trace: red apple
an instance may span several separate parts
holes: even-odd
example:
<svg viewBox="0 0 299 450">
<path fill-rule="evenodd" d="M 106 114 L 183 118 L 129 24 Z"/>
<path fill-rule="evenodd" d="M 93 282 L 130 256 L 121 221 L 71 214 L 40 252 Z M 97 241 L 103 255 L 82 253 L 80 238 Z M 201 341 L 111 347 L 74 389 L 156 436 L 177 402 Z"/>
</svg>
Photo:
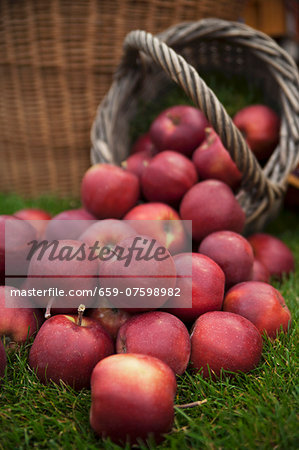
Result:
<svg viewBox="0 0 299 450">
<path fill-rule="evenodd" d="M 82 181 L 81 191 L 82 201 L 85 207 L 88 211 L 99 219 L 114 218 L 119 219 L 136 204 L 139 198 L 140 191 L 138 178 L 133 174 L 118 167 L 107 164 L 96 164 L 87 170 Z"/>
<path fill-rule="evenodd" d="M 151 125 L 149 134 L 152 141 L 159 151 L 168 150 L 172 150 L 190 156 L 195 149 L 200 145 L 204 138 L 204 129 L 209 126 L 207 119 L 201 111 L 191 106 L 183 105 L 179 105 L 177 106 L 173 106 L 161 112 Z"/>
<path fill-rule="evenodd" d="M 89 313 L 90 317 L 98 321 L 102 326 L 111 336 L 115 341 L 117 336 L 118 331 L 120 328 L 131 316 L 128 312 L 121 309 L 115 308 L 110 303 L 106 298 L 101 298 L 101 307 L 91 309 Z"/>
<path fill-rule="evenodd" d="M 192 322 L 201 315 L 209 311 L 220 310 L 223 302 L 225 282 L 225 277 L 221 268 L 213 260 L 206 256 L 195 253 L 182 253 L 174 256 L 174 261 L 176 268 L 177 275 L 176 288 L 179 295 L 171 297 L 165 306 L 169 312 L 175 315 L 185 322 Z"/>
<path fill-rule="evenodd" d="M 79 240 L 84 242 L 90 246 L 94 245 L 96 241 L 99 248 L 106 247 L 112 249 L 122 240 L 127 237 L 131 236 L 136 235 L 135 231 L 129 224 L 129 223 L 122 220 L 112 219 L 106 219 L 104 220 L 96 221 L 79 236 Z"/>
<path fill-rule="evenodd" d="M 76 389 L 88 388 L 90 385 L 90 380 L 93 369 L 99 361 L 113 353 L 113 343 L 110 336 L 96 320 L 88 317 L 83 317 L 81 322 L 75 315 L 56 315 L 47 320 L 43 325 L 37 335 L 29 353 L 29 365 L 36 371 L 37 375 L 41 382 L 46 383 L 51 380 L 58 384 L 60 380 Z"/>
<path fill-rule="evenodd" d="M 291 314 L 281 294 L 273 287 L 267 283 L 252 281 L 237 284 L 229 290 L 225 296 L 223 306 L 223 310 L 238 314 L 250 320 L 257 328 L 261 333 L 266 332 L 271 338 L 275 338 L 277 333 L 282 328 L 286 333 L 291 323 Z"/>
<path fill-rule="evenodd" d="M 17 281 L 17 277 L 21 278 L 27 276 L 28 264 L 27 258 L 28 247 L 28 243 L 37 238 L 37 232 L 28 222 L 9 215 L 0 215 L 0 281 L 3 285 L 5 280 L 5 275 L 15 277 L 14 281 Z"/>
<path fill-rule="evenodd" d="M 191 336 L 191 363 L 194 369 L 198 370 L 202 369 L 202 374 L 204 378 L 209 377 L 209 369 L 213 377 L 221 375 L 222 369 L 233 372 L 248 372 L 254 369 L 258 364 L 260 360 L 262 352 L 262 339 L 260 334 L 256 327 L 248 320 L 236 314 L 220 311 L 213 311 L 205 314 L 198 318 L 195 322 Z"/>
<path fill-rule="evenodd" d="M 231 189 L 224 183 L 218 180 L 210 180 L 199 182 L 188 191 L 183 198 L 180 207 L 180 215 L 183 220 L 192 220 L 192 236 L 195 241 L 200 241 L 206 236 L 214 231 L 227 230 L 234 231 L 240 234 L 244 228 L 245 220 L 245 214 L 236 199 Z"/>
<path fill-rule="evenodd" d="M 281 279 L 284 273 L 286 276 L 295 270 L 295 262 L 294 257 L 290 249 L 286 245 L 286 244 L 279 239 L 266 233 L 257 233 L 249 236 L 248 240 L 252 246 L 255 258 L 264 264 L 268 270 L 271 276 Z"/>
<path fill-rule="evenodd" d="M 251 281 L 259 281 L 267 283 L 271 282 L 270 281 L 270 274 L 266 266 L 261 262 L 255 258 L 254 257 L 253 268 L 253 269 Z"/>
<path fill-rule="evenodd" d="M 177 374 L 181 375 L 186 369 L 189 361 L 191 348 L 189 334 L 187 329 L 183 323 L 175 316 L 166 312 L 158 311 L 154 311 L 134 316 L 123 324 L 118 333 L 116 347 L 117 353 L 139 353 L 157 357 L 167 364 Z"/>
<path fill-rule="evenodd" d="M 136 236 L 136 231 L 125 221 L 114 219 L 107 219 L 98 221 L 89 227 L 79 238 L 82 241 L 90 248 L 96 248 L 95 253 L 98 257 L 99 270 L 101 273 L 101 268 L 102 264 L 105 264 L 104 257 L 102 259 L 101 254 L 104 255 L 104 252 L 112 252 L 119 242 L 128 237 Z M 97 302 L 94 307 L 102 308 L 103 306 L 102 301 L 104 297 L 99 297 Z"/>
<path fill-rule="evenodd" d="M 121 165 L 125 170 L 134 174 L 140 179 L 144 171 L 148 165 L 152 157 L 147 151 L 143 151 L 134 154 L 130 156 L 124 161 L 123 161 Z"/>
<path fill-rule="evenodd" d="M 5 372 L 6 364 L 7 364 L 6 355 L 5 349 L 3 344 L 1 340 L 0 341 L 0 379 L 4 376 Z M 1 379 L 0 381 L 1 383 Z"/>
<path fill-rule="evenodd" d="M 137 235 L 125 239 L 119 242 L 118 246 L 114 248 L 112 256 L 106 259 L 100 266 L 100 285 L 106 291 L 108 290 L 114 293 L 118 289 L 112 300 L 114 305 L 118 308 L 124 308 L 132 311 L 144 311 L 161 307 L 166 301 L 171 294 L 176 282 L 176 274 L 175 265 L 173 260 L 167 249 L 158 242 L 150 237 Z"/>
<path fill-rule="evenodd" d="M 18 211 L 14 213 L 14 217 L 16 217 L 23 220 L 28 220 L 32 226 L 36 229 L 38 238 L 41 238 L 43 235 L 48 222 L 47 221 L 51 220 L 51 215 L 47 212 L 43 210 L 39 209 L 30 208 L 26 208 Z"/>
<path fill-rule="evenodd" d="M 163 202 L 176 207 L 183 196 L 198 180 L 196 169 L 193 163 L 185 156 L 176 152 L 167 150 L 160 153 L 153 157 L 142 173 L 141 184 L 143 193 L 146 199 L 153 202 Z"/>
<path fill-rule="evenodd" d="M 233 120 L 235 124 L 245 136 L 249 146 L 258 159 L 261 160 L 268 158 L 276 147 L 279 141 L 280 123 L 280 119 L 274 111 L 265 105 L 254 105 L 248 106 L 242 109 L 234 116 Z"/>
<path fill-rule="evenodd" d="M 137 233 L 148 235 L 153 237 L 163 244 L 169 251 L 172 254 L 184 251 L 188 245 L 187 238 L 183 223 L 178 214 L 173 208 L 163 203 L 147 203 L 136 206 L 125 215 L 124 220 L 134 228 Z"/>
<path fill-rule="evenodd" d="M 124 444 L 128 440 L 132 443 L 136 442 L 138 438 L 145 439 L 151 434 L 157 442 L 161 440 L 164 433 L 170 431 L 174 418 L 174 398 L 176 390 L 176 381 L 173 371 L 159 359 L 147 355 L 135 354 L 118 354 L 106 358 L 98 363 L 93 371 L 91 381 L 91 389 L 92 401 L 90 413 L 90 424 L 94 431 L 102 437 L 109 437 L 114 441 Z"/>
<path fill-rule="evenodd" d="M 34 335 L 42 323 L 43 319 L 42 310 L 33 307 L 33 303 L 30 303 L 29 298 L 25 297 L 24 298 L 17 295 L 14 291 L 16 288 L 9 286 L 0 286 L 0 336 L 4 336 L 10 341 L 10 345 L 17 343 L 21 344 L 27 341 L 30 337 Z"/>
<path fill-rule="evenodd" d="M 133 145 L 130 154 L 135 154 L 141 152 L 146 152 L 150 155 L 152 156 L 157 153 L 157 150 L 150 138 L 149 133 L 145 133 L 138 138 Z"/>
<path fill-rule="evenodd" d="M 99 269 L 98 259 L 90 259 L 89 254 L 84 243 L 76 240 L 62 240 L 58 241 L 51 241 L 50 244 L 40 246 L 39 248 L 32 246 L 28 254 L 30 261 L 28 272 L 27 289 L 36 289 L 44 291 L 44 295 L 34 297 L 35 301 L 40 307 L 61 308 L 60 312 L 65 309 L 70 310 L 77 309 L 80 303 L 84 303 L 87 306 L 92 307 L 95 301 L 94 291 L 97 285 Z M 49 303 L 49 296 L 52 298 Z"/>
<path fill-rule="evenodd" d="M 66 210 L 58 214 L 52 218 L 52 220 L 47 223 L 47 227 L 45 233 L 45 239 L 51 241 L 57 239 L 77 239 L 91 224 L 95 222 L 96 218 L 84 209 L 73 209 L 71 210 Z"/>
<path fill-rule="evenodd" d="M 242 178 L 242 175 L 228 152 L 223 145 L 220 138 L 212 128 L 206 128 L 205 132 L 206 134 L 206 138 L 193 154 L 192 159 L 194 164 L 201 179 L 217 179 L 229 185 L 234 190 L 239 186 Z"/>
<path fill-rule="evenodd" d="M 244 237 L 237 233 L 230 231 L 219 231 L 210 234 L 204 238 L 199 247 L 198 251 L 214 260 L 221 268 L 224 272 L 225 278 L 226 289 L 242 281 L 252 280 L 253 263 L 254 259 L 252 247 Z"/>
</svg>

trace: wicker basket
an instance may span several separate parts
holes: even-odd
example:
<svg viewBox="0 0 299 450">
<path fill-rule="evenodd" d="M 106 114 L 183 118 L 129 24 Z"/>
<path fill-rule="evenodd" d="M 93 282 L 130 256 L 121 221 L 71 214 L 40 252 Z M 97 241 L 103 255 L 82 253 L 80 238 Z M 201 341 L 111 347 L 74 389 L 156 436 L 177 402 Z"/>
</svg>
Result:
<svg viewBox="0 0 299 450">
<path fill-rule="evenodd" d="M 92 130 L 92 146 L 91 155 L 92 163 L 103 162 L 118 164 L 127 156 L 130 146 L 128 130 L 130 122 L 136 113 L 138 100 L 152 100 L 168 87 L 170 79 L 179 85 L 202 111 L 219 135 L 243 175 L 242 188 L 236 196 L 247 215 L 247 231 L 259 230 L 278 212 L 286 187 L 287 176 L 299 160 L 299 81 L 297 68 L 290 56 L 269 37 L 242 24 L 215 19 L 205 19 L 197 22 L 182 23 L 167 30 L 156 37 L 143 31 L 134 31 L 128 34 L 124 43 L 124 56 L 113 83 L 106 97 L 100 105 Z M 229 72 L 233 71 L 247 74 L 249 78 L 259 79 L 269 97 L 276 99 L 280 110 L 281 119 L 280 142 L 263 170 L 240 133 L 216 97 L 199 76 L 201 69 L 212 68 Z"/>
<path fill-rule="evenodd" d="M 78 195 L 82 175 L 89 165 L 90 128 L 97 106 L 111 85 L 112 75 L 121 57 L 123 39 L 129 31 L 139 27 L 156 33 L 179 21 L 214 16 L 236 20 L 242 13 L 243 0 L 73 0 L 1 0 L 0 5 L 0 150 L 1 154 L 0 175 L 0 191 L 14 191 L 26 195 L 37 195 L 43 192 L 56 192 L 62 195 Z"/>
</svg>

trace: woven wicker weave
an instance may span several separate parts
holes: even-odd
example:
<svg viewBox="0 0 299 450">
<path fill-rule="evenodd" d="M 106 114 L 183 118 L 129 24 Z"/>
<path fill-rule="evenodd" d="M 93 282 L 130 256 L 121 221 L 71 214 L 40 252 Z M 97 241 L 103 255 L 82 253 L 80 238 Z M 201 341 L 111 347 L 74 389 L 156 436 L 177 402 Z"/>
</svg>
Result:
<svg viewBox="0 0 299 450">
<path fill-rule="evenodd" d="M 121 57 L 123 39 L 130 30 L 141 27 L 155 34 L 178 21 L 214 16 L 236 20 L 241 13 L 244 0 L 126 0 L 1 0 L 0 5 L 0 153 L 1 157 L 0 174 L 0 191 L 15 191 L 25 195 L 35 195 L 45 192 L 55 191 L 62 195 L 78 195 L 81 178 L 85 170 L 89 166 L 90 128 L 97 106 L 110 87 L 113 73 Z"/>
<path fill-rule="evenodd" d="M 297 67 L 289 55 L 267 36 L 242 24 L 215 19 L 205 19 L 200 21 L 180 24 L 169 29 L 157 37 L 143 31 L 134 31 L 127 36 L 124 45 L 124 57 L 111 88 L 106 97 L 99 107 L 97 116 L 92 129 L 92 150 L 91 154 L 93 163 L 103 161 L 118 164 L 127 156 L 129 147 L 128 133 L 129 123 L 136 112 L 138 98 L 153 100 L 165 87 L 165 83 L 170 79 L 180 85 L 197 106 L 204 112 L 209 121 L 220 136 L 243 175 L 242 189 L 237 197 L 247 216 L 247 230 L 261 229 L 267 220 L 271 219 L 278 210 L 286 188 L 286 178 L 299 159 L 299 81 Z M 236 71 L 258 79 L 263 83 L 265 92 L 276 100 L 280 109 L 281 121 L 280 140 L 279 144 L 263 170 L 250 150 L 241 134 L 234 125 L 221 104 L 199 75 L 201 70 L 208 67 L 229 72 Z"/>
</svg>

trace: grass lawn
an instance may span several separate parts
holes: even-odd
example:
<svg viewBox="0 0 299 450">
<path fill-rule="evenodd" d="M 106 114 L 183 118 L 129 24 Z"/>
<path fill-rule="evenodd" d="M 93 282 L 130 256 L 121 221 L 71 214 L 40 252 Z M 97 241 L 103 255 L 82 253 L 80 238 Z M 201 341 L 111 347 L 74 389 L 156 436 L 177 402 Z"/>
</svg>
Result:
<svg viewBox="0 0 299 450">
<path fill-rule="evenodd" d="M 226 377 L 219 381 L 204 380 L 200 374 L 194 375 L 187 371 L 184 375 L 178 378 L 177 404 L 201 400 L 207 400 L 201 405 L 191 409 L 176 409 L 175 422 L 172 431 L 158 447 L 152 442 L 147 443 L 150 448 L 186 449 L 191 448 L 220 449 L 253 448 L 266 449 L 270 448 L 289 449 L 297 448 L 299 439 L 296 412 L 298 415 L 298 312 L 299 280 L 298 271 L 294 276 L 280 284 L 274 284 L 283 295 L 292 313 L 293 321 L 291 329 L 287 335 L 282 335 L 273 341 L 264 338 L 264 348 L 262 360 L 258 368 L 248 375 L 239 375 L 233 380 Z M 120 448 L 109 440 L 103 441 L 96 437 L 89 425 L 90 390 L 76 392 L 64 385 L 42 385 L 26 363 L 31 343 L 28 344 L 8 355 L 7 373 L 0 389 L 0 449 L 6 450 L 13 449 L 45 448 L 50 449 L 113 449 Z M 13 195 L 8 196 L 0 195 L 0 213 L 11 213 L 25 206 L 43 207 L 54 214 L 64 209 L 76 207 L 79 202 L 45 197 L 32 201 Z M 267 229 L 288 244 L 294 253 L 299 267 L 299 227 L 298 216 L 285 210 L 276 221 Z M 146 444 L 141 444 L 139 448 L 146 448 Z"/>
</svg>

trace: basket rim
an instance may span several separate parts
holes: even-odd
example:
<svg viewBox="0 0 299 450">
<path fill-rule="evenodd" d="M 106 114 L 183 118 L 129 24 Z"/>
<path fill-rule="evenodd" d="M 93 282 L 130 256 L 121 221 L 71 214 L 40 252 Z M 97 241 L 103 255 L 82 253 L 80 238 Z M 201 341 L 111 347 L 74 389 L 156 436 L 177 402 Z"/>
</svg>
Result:
<svg viewBox="0 0 299 450">
<path fill-rule="evenodd" d="M 139 30 L 131 31 L 127 36 L 124 42 L 124 54 L 120 65 L 116 72 L 114 81 L 107 95 L 99 107 L 91 132 L 92 150 L 92 162 L 95 163 L 106 159 L 109 152 L 109 141 L 107 133 L 109 110 L 117 108 L 117 100 L 114 95 L 118 88 L 119 83 L 128 85 L 134 69 L 137 73 L 136 61 L 145 54 L 166 71 L 173 81 L 177 82 L 198 107 L 203 111 L 241 171 L 249 189 L 253 190 L 258 184 L 258 188 L 255 194 L 255 199 L 259 197 L 255 210 L 246 220 L 253 221 L 273 205 L 282 197 L 286 189 L 287 181 L 287 175 L 298 162 L 299 156 L 295 146 L 299 139 L 299 76 L 297 67 L 291 57 L 268 36 L 244 24 L 212 18 L 191 22 L 183 22 L 169 28 L 155 37 L 145 31 Z M 225 39 L 249 49 L 256 56 L 263 60 L 265 64 L 269 65 L 271 75 L 277 83 L 280 90 L 282 113 L 282 119 L 279 144 L 263 170 L 259 164 L 240 133 L 232 123 L 231 119 L 213 93 L 190 65 L 167 44 L 175 46 L 176 42 L 180 42 L 181 47 L 202 38 L 209 39 Z M 278 164 L 285 165 L 283 173 L 276 169 Z M 104 158 L 98 157 L 103 152 Z M 202 99 L 198 94 L 200 90 Z M 190 84 L 185 82 L 186 78 Z"/>
</svg>

